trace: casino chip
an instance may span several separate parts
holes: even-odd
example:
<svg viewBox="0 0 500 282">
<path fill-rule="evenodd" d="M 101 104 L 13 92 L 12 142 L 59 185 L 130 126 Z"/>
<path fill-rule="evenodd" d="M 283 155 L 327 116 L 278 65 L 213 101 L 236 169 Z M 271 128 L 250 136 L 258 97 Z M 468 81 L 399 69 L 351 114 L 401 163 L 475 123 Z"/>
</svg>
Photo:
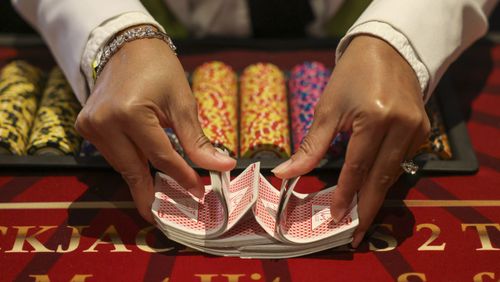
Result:
<svg viewBox="0 0 500 282">
<path fill-rule="evenodd" d="M 241 102 L 240 107 L 241 116 L 240 127 L 240 156 L 244 158 L 261 157 L 269 155 L 273 155 L 284 158 L 289 157 L 291 152 L 286 88 L 284 75 L 277 66 L 267 63 L 259 63 L 248 66 L 241 75 L 240 83 Z"/>
<path fill-rule="evenodd" d="M 294 152 L 297 152 L 313 121 L 314 114 L 314 110 L 328 82 L 332 72 L 321 63 L 312 61 L 314 62 L 307 62 L 294 66 L 291 71 L 289 81 L 289 95 L 292 135 L 293 146 Z M 350 138 L 350 133 L 344 132 L 340 132 L 334 139 L 329 149 L 327 157 L 332 158 L 336 158 L 344 155 Z"/>
<path fill-rule="evenodd" d="M 205 63 L 195 69 L 192 78 L 192 89 L 195 97 L 198 103 L 198 112 L 200 124 L 205 134 L 214 146 L 227 149 L 232 156 L 236 156 L 238 152 L 238 144 L 237 127 L 238 123 L 237 114 L 237 76 L 230 66 L 218 61 L 214 61 Z"/>
<path fill-rule="evenodd" d="M 426 106 L 426 110 L 429 117 L 430 122 L 431 126 L 431 130 L 428 141 L 419 148 L 416 155 L 416 160 L 448 160 L 452 158 L 453 154 L 448 140 L 448 136 L 446 132 L 444 124 L 436 99 L 433 96 L 428 102 Z"/>
<path fill-rule="evenodd" d="M 81 138 L 76 131 L 74 125 L 77 116 L 81 108 L 72 91 L 61 70 L 56 67 L 51 72 L 44 91 L 29 140 L 28 150 L 28 154 L 33 155 L 77 155 L 79 151 Z"/>
<path fill-rule="evenodd" d="M 23 61 L 13 61 L 4 67 L 0 73 L 0 153 L 4 154 L 25 155 L 29 136 L 29 132 L 34 120 L 38 101 L 41 91 L 43 80 L 42 72 L 37 68 Z"/>
<path fill-rule="evenodd" d="M 294 153 L 297 151 L 303 139 L 306 135 L 313 121 L 314 110 L 325 87 L 331 75 L 331 71 L 325 67 L 322 63 L 316 62 L 305 62 L 302 64 L 297 65 L 290 71 L 289 86 L 290 118 L 291 119 L 292 137 Z"/>
</svg>

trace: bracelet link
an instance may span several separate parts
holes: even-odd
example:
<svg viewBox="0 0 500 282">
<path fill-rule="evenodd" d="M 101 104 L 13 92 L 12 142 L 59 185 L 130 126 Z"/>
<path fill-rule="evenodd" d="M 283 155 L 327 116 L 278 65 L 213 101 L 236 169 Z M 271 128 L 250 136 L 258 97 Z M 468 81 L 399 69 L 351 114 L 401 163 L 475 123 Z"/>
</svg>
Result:
<svg viewBox="0 0 500 282">
<path fill-rule="evenodd" d="M 154 38 L 162 40 L 167 43 L 167 44 L 176 56 L 177 55 L 176 50 L 177 49 L 172 40 L 167 34 L 160 31 L 155 31 L 150 25 L 145 27 L 137 27 L 126 30 L 124 33 L 117 36 L 110 42 L 98 53 L 97 58 L 92 64 L 93 70 L 93 77 L 95 81 L 99 75 L 104 67 L 110 59 L 125 43 L 140 39 L 149 38 Z"/>
</svg>

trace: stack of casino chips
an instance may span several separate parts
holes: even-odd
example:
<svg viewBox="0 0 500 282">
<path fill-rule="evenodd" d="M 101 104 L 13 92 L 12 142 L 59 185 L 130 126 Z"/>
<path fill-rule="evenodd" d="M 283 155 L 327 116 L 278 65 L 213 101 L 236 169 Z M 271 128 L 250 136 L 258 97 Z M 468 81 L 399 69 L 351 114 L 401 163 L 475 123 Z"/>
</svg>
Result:
<svg viewBox="0 0 500 282">
<path fill-rule="evenodd" d="M 298 150 L 302 141 L 306 135 L 313 121 L 314 114 L 314 110 L 328 82 L 332 72 L 321 63 L 317 62 L 305 62 L 292 68 L 290 73 L 289 84 L 290 117 L 291 121 L 293 148 L 295 153 Z M 329 153 L 328 157 L 334 158 L 342 156 L 345 152 L 351 134 L 347 132 L 340 132 L 334 139 L 329 149 Z"/>
<path fill-rule="evenodd" d="M 431 125 L 431 129 L 428 141 L 420 147 L 417 153 L 417 159 L 422 160 L 448 160 L 452 158 L 452 151 L 448 139 L 444 124 L 437 102 L 435 98 L 431 98 L 427 104 L 426 109 Z"/>
<path fill-rule="evenodd" d="M 232 156 L 236 156 L 238 152 L 238 144 L 237 127 L 238 123 L 237 116 L 237 77 L 235 72 L 227 65 L 217 60 L 212 62 L 208 62 L 196 68 L 192 76 L 192 89 L 199 106 L 198 109 L 200 123 L 205 134 L 212 143 L 217 147 L 227 149 Z"/>
<path fill-rule="evenodd" d="M 291 153 L 291 148 L 289 130 L 287 98 L 285 79 L 284 75 L 277 66 L 267 63 L 259 63 L 248 66 L 244 71 L 240 80 L 241 105 L 240 110 L 241 115 L 240 128 L 240 156 L 244 158 L 260 157 L 270 155 L 274 155 L 284 158 L 289 157 Z"/>
<path fill-rule="evenodd" d="M 40 95 L 43 80 L 43 76 L 41 71 L 35 67 L 23 61 L 14 61 L 3 68 L 0 74 L 0 153 L 4 154 L 25 155 L 27 150 L 27 144 L 29 136 L 29 132 L 35 118 L 38 100 Z"/>
<path fill-rule="evenodd" d="M 63 74 L 59 68 L 54 68 L 51 72 L 44 91 L 29 140 L 28 153 L 34 155 L 77 155 L 80 148 L 80 138 L 75 129 L 74 125 L 77 115 L 81 108 Z"/>
<path fill-rule="evenodd" d="M 297 151 L 303 139 L 306 135 L 312 123 L 314 115 L 314 110 L 319 99 L 328 81 L 332 72 L 321 63 L 317 62 L 305 62 L 302 64 L 297 65 L 290 71 L 289 86 L 290 115 L 294 153 Z"/>
</svg>

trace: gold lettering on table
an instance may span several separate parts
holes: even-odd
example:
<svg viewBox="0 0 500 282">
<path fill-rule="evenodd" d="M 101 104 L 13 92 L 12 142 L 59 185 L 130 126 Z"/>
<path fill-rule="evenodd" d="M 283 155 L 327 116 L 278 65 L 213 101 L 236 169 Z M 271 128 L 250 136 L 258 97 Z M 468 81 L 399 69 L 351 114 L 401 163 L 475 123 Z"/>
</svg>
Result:
<svg viewBox="0 0 500 282">
<path fill-rule="evenodd" d="M 263 277 L 258 273 L 252 273 L 250 276 L 251 279 L 255 281 L 259 280 Z"/>
<path fill-rule="evenodd" d="M 466 231 L 467 228 L 471 227 L 475 228 L 478 233 L 481 244 L 481 248 L 477 248 L 476 250 L 483 251 L 496 251 L 500 250 L 500 248 L 497 248 L 493 246 L 488 233 L 487 227 L 493 227 L 500 231 L 500 224 L 497 223 L 493 224 L 467 224 L 463 223 L 461 224 L 462 228 L 462 231 Z"/>
<path fill-rule="evenodd" d="M 85 282 L 87 278 L 93 277 L 93 275 L 89 274 L 76 274 L 71 278 L 70 282 Z M 29 275 L 30 278 L 34 278 L 34 281 L 37 282 L 49 282 L 51 281 L 48 275 L 45 274 L 41 275 L 43 274 L 39 275 Z"/>
<path fill-rule="evenodd" d="M 411 277 L 415 277 L 420 279 L 420 281 L 424 282 L 428 280 L 426 280 L 426 276 L 424 273 L 412 272 L 407 272 L 409 273 L 404 273 L 399 276 L 398 275 L 397 281 L 400 282 L 407 282 L 411 281 L 408 279 Z M 412 281 L 414 281 L 413 279 Z"/>
<path fill-rule="evenodd" d="M 240 277 L 243 277 L 247 275 L 244 274 L 222 274 L 222 276 L 227 278 L 226 282 L 239 282 Z"/>
<path fill-rule="evenodd" d="M 56 250 L 57 253 L 67 253 L 75 251 L 78 247 L 80 242 L 81 236 L 81 234 L 85 228 L 90 227 L 88 226 L 67 226 L 72 229 L 71 234 L 71 236 L 67 249 L 63 248 L 62 244 L 59 244 Z"/>
<path fill-rule="evenodd" d="M 25 243 L 29 243 L 33 249 L 31 252 L 48 252 L 46 253 L 54 252 L 54 250 L 51 250 L 45 247 L 36 237 L 47 231 L 58 227 L 56 226 L 39 226 L 40 230 L 37 232 L 29 236 L 27 235 L 31 229 L 35 228 L 37 226 L 13 226 L 14 229 L 17 229 L 15 240 L 13 247 L 11 250 L 6 251 L 6 253 L 26 253 L 30 251 L 24 249 Z"/>
<path fill-rule="evenodd" d="M 8 228 L 5 226 L 0 226 L 0 234 L 2 235 L 6 235 Z M 1 247 L 0 249 L 1 251 Z"/>
<path fill-rule="evenodd" d="M 86 278 L 93 277 L 93 275 L 89 274 L 76 274 L 78 275 L 74 275 L 74 277 L 69 281 L 72 282 L 82 282 L 86 281 Z"/>
<path fill-rule="evenodd" d="M 201 279 L 198 281 L 203 282 L 212 282 L 212 278 L 218 276 L 218 274 L 194 274 L 195 277 L 199 277 Z"/>
<path fill-rule="evenodd" d="M 230 282 L 240 282 L 240 278 L 244 277 L 247 275 L 245 274 L 221 274 L 222 277 L 226 278 L 225 281 Z M 214 281 L 212 279 L 220 276 L 217 274 L 196 274 L 193 276 L 200 278 L 199 282 L 210 282 Z M 255 281 L 255 280 L 259 280 L 263 277 L 258 273 L 254 273 L 250 275 L 250 278 Z M 272 281 L 275 282 L 280 282 L 280 281 L 279 277 L 277 277 Z"/>
<path fill-rule="evenodd" d="M 487 277 L 491 279 L 495 279 L 495 273 L 491 272 L 481 272 L 474 275 L 473 280 L 475 282 L 484 282 L 483 277 Z"/>
<path fill-rule="evenodd" d="M 374 238 L 385 242 L 387 246 L 384 248 L 379 248 L 375 246 L 372 242 L 369 242 L 369 249 L 370 251 L 383 252 L 394 250 L 397 246 L 398 242 L 397 242 L 396 238 L 390 235 L 382 233 L 378 231 L 375 231 L 370 237 L 370 239 Z M 376 224 L 371 228 L 375 228 L 375 230 L 380 227 L 386 228 L 387 229 L 391 232 L 393 232 L 393 225 L 391 224 Z"/>
<path fill-rule="evenodd" d="M 173 247 L 161 248 L 154 248 L 148 245 L 147 240 L 147 235 L 157 227 L 154 226 L 148 226 L 148 227 L 141 229 L 138 233 L 136 237 L 136 244 L 139 249 L 146 252 L 155 253 L 167 252 L 173 249 Z"/>
<path fill-rule="evenodd" d="M 431 243 L 435 241 L 439 236 L 441 231 L 439 227 L 439 226 L 436 225 L 431 223 L 425 223 L 421 224 L 418 224 L 415 231 L 419 231 L 423 229 L 429 229 L 431 230 L 431 234 L 428 240 L 421 245 L 418 249 L 418 251 L 444 251 L 446 244 L 447 243 L 443 243 L 440 245 L 431 245 Z"/>
<path fill-rule="evenodd" d="M 37 282 L 50 282 L 49 276 L 47 275 L 29 275 L 30 278 L 34 278 L 34 281 Z"/>
<path fill-rule="evenodd" d="M 99 245 L 108 244 L 112 244 L 114 248 L 115 249 L 110 251 L 113 252 L 131 252 L 131 250 L 127 249 L 123 242 L 119 236 L 117 231 L 114 225 L 110 225 L 104 232 L 100 237 L 98 240 L 96 240 L 92 246 L 82 252 L 97 252 L 99 251 L 95 249 Z M 105 240 L 108 236 L 109 240 L 109 241 Z"/>
</svg>

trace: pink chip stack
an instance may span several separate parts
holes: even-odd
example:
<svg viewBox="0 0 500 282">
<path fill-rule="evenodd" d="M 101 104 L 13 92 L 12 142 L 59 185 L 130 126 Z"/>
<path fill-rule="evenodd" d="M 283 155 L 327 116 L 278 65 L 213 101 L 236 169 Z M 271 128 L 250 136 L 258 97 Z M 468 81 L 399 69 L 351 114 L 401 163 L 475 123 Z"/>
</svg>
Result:
<svg viewBox="0 0 500 282">
<path fill-rule="evenodd" d="M 317 62 L 304 62 L 304 63 L 297 65 L 291 70 L 289 82 L 289 91 L 290 99 L 292 135 L 294 152 L 297 151 L 303 139 L 307 133 L 312 123 L 314 114 L 314 109 L 328 81 L 332 72 L 321 63 Z"/>
</svg>

